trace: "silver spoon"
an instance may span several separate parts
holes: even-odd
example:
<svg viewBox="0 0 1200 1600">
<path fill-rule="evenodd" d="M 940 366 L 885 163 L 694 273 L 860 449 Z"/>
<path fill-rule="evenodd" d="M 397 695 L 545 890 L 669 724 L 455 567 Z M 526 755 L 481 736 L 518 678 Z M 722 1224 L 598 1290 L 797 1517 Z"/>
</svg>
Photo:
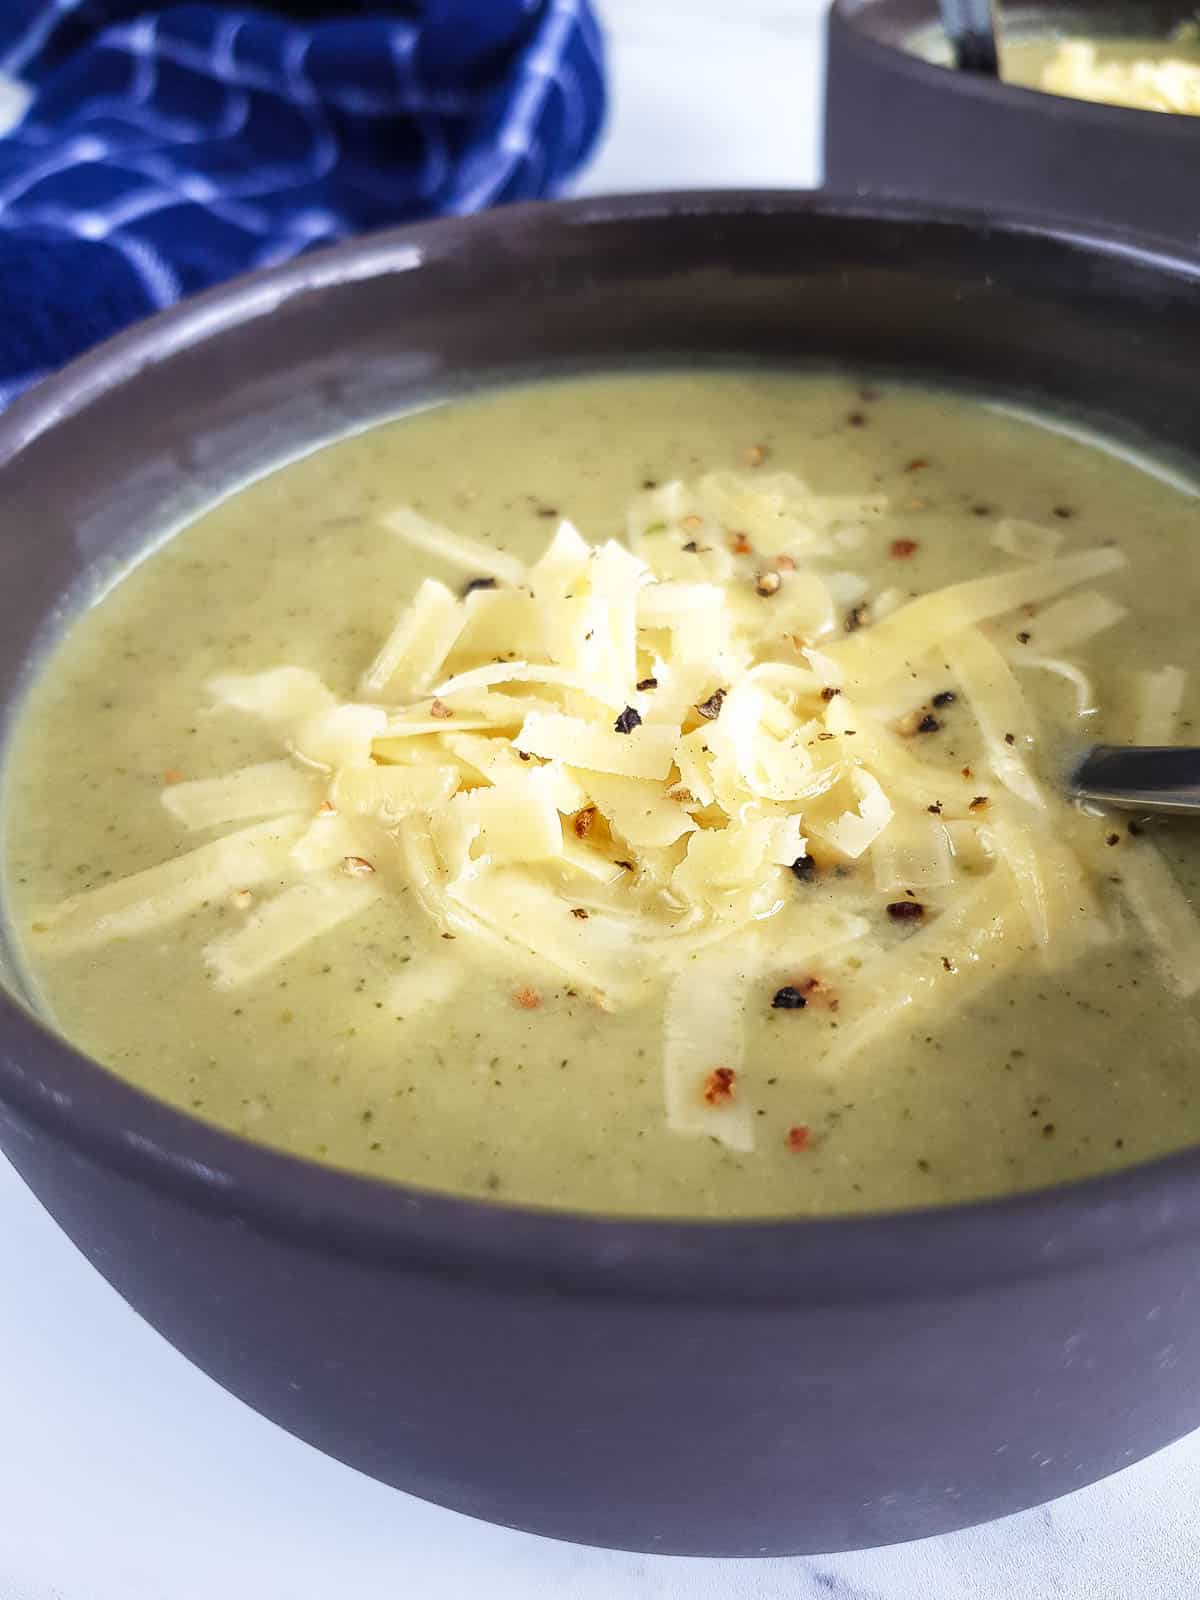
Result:
<svg viewBox="0 0 1200 1600">
<path fill-rule="evenodd" d="M 1000 74 L 992 4 L 992 0 L 939 0 L 944 31 L 953 51 L 955 68 L 996 78 Z"/>
<path fill-rule="evenodd" d="M 1073 798 L 1094 801 L 1110 807 L 1154 813 L 1200 814 L 1200 747 L 1115 746 L 1097 745 L 1089 750 L 1068 776 L 1068 789 Z"/>
</svg>

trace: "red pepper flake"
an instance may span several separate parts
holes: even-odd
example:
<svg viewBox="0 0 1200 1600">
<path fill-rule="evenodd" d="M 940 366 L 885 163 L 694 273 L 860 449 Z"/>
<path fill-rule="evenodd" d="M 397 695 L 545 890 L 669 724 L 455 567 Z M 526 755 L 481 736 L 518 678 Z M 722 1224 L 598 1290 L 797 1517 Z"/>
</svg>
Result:
<svg viewBox="0 0 1200 1600">
<path fill-rule="evenodd" d="M 735 532 L 730 539 L 729 548 L 736 555 L 747 555 L 753 553 L 753 548 L 747 536 L 741 532 Z"/>
<path fill-rule="evenodd" d="M 577 838 L 583 839 L 590 833 L 597 815 L 597 808 L 593 805 L 584 808 L 577 813 L 573 820 L 573 830 Z"/>
<path fill-rule="evenodd" d="M 810 1146 L 810 1131 L 807 1125 L 794 1125 L 788 1129 L 785 1138 L 785 1142 L 789 1150 L 795 1153 L 799 1153 Z"/>
<path fill-rule="evenodd" d="M 586 920 L 590 917 L 587 909 L 582 907 L 576 907 L 571 910 L 572 917 L 581 920 Z"/>
<path fill-rule="evenodd" d="M 961 770 L 961 776 L 964 778 L 969 778 L 973 775 L 972 770 L 969 766 L 964 766 Z"/>
<path fill-rule="evenodd" d="M 328 799 L 323 799 L 317 809 L 317 815 L 324 817 L 328 817 L 336 814 L 336 808 L 332 802 Z"/>
<path fill-rule="evenodd" d="M 725 1067 L 717 1067 L 710 1072 L 705 1080 L 703 1091 L 703 1098 L 706 1104 L 713 1106 L 730 1102 L 735 1098 L 735 1070 Z"/>
<path fill-rule="evenodd" d="M 908 538 L 894 540 L 890 545 L 890 556 L 895 559 L 908 559 L 916 553 L 919 547 L 918 541 Z"/>
<path fill-rule="evenodd" d="M 977 812 L 987 808 L 989 801 L 987 795 L 981 795 L 973 798 L 969 805 L 970 812 Z"/>
<path fill-rule="evenodd" d="M 820 697 L 823 702 L 830 703 L 835 697 L 841 693 L 840 688 L 830 686 L 826 686 L 821 690 Z"/>
<path fill-rule="evenodd" d="M 810 975 L 797 981 L 795 986 L 804 997 L 807 1004 L 815 1008 L 835 1012 L 839 1009 L 840 1001 L 833 987 L 818 976 Z"/>
<path fill-rule="evenodd" d="M 364 876 L 374 875 L 375 869 L 371 862 L 361 856 L 346 856 L 343 861 L 343 870 L 350 876 Z"/>
<path fill-rule="evenodd" d="M 543 1006 L 542 996 L 537 990 L 530 987 L 522 987 L 515 991 L 512 998 L 515 1005 L 521 1009 L 531 1011 L 539 1009 Z"/>
<path fill-rule="evenodd" d="M 430 708 L 430 714 L 433 719 L 442 720 L 453 718 L 453 711 L 448 707 L 439 699 L 435 698 L 432 702 Z"/>
<path fill-rule="evenodd" d="M 703 518 L 695 514 L 691 514 L 684 517 L 681 522 L 681 526 L 690 532 L 700 530 L 703 526 Z"/>
<path fill-rule="evenodd" d="M 165 771 L 163 775 L 163 782 L 167 785 L 173 785 L 184 781 L 184 773 L 180 770 L 176 768 L 170 768 Z"/>
<path fill-rule="evenodd" d="M 925 912 L 925 906 L 914 900 L 905 900 L 889 903 L 886 908 L 888 916 L 897 921 L 916 920 L 922 918 Z"/>
<path fill-rule="evenodd" d="M 775 992 L 771 1001 L 772 1009 L 793 1010 L 804 1009 L 807 1005 L 807 998 L 795 987 L 791 985 L 785 985 Z"/>
<path fill-rule="evenodd" d="M 707 700 L 699 704 L 695 708 L 699 715 L 706 720 L 714 720 L 719 716 L 726 694 L 724 689 L 718 687 Z"/>
<path fill-rule="evenodd" d="M 520 750 L 517 753 L 520 760 L 524 762 L 529 762 L 532 758 L 532 753 Z"/>
<path fill-rule="evenodd" d="M 941 962 L 943 969 L 948 973 L 952 973 L 956 970 L 955 965 L 949 957 L 943 955 Z"/>
<path fill-rule="evenodd" d="M 914 458 L 907 463 L 904 469 L 905 473 L 917 473 L 926 470 L 929 465 L 929 461 L 925 458 Z"/>
<path fill-rule="evenodd" d="M 614 730 L 618 733 L 628 735 L 643 722 L 639 711 L 628 705 L 617 717 L 614 724 Z"/>
<path fill-rule="evenodd" d="M 761 444 L 754 444 L 747 448 L 744 453 L 743 458 L 746 464 L 753 468 L 761 466 L 769 454 L 767 447 Z"/>
<path fill-rule="evenodd" d="M 634 871 L 634 862 L 627 860 L 618 860 L 614 864 L 625 870 L 630 871 Z"/>
</svg>

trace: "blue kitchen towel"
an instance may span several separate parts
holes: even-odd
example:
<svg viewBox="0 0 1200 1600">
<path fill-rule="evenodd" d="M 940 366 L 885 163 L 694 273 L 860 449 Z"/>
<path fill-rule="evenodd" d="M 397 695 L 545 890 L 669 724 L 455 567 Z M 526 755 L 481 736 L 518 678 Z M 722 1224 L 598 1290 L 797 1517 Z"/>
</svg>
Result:
<svg viewBox="0 0 1200 1600">
<path fill-rule="evenodd" d="M 227 277 L 373 227 L 551 194 L 588 155 L 602 120 L 605 96 L 600 34 L 587 0 L 267 0 L 258 8 L 161 0 L 0 0 L 0 73 L 22 80 L 32 93 L 26 114 L 0 141 L 0 407 L 47 373 L 118 328 Z"/>
</svg>

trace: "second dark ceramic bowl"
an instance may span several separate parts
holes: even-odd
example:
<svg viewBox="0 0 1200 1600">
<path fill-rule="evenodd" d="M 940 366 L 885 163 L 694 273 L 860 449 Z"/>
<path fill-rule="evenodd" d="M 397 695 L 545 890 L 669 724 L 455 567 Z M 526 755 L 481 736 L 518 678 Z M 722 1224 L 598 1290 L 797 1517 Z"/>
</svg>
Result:
<svg viewBox="0 0 1200 1600">
<path fill-rule="evenodd" d="M 1095 104 L 1034 91 L 937 64 L 918 48 L 940 36 L 938 0 L 835 0 L 829 12 L 825 124 L 825 175 L 828 185 L 845 194 L 919 196 L 981 208 L 1018 209 L 1091 222 L 1148 229 L 1194 248 L 1200 240 L 1200 118 Z M 1039 5 L 996 5 L 1005 25 L 1013 34 L 1138 35 L 1162 38 L 1195 12 L 1187 0 L 1045 0 Z"/>
<path fill-rule="evenodd" d="M 51 1213 L 126 1300 L 219 1383 L 318 1448 L 400 1488 L 478 1516 L 570 1540 L 662 1552 L 751 1555 L 885 1545 L 991 1518 L 1078 1488 L 1200 1425 L 1200 1152 L 1034 1196 L 907 1215 L 729 1224 L 606 1219 L 471 1202 L 340 1173 L 246 1143 L 149 1099 L 72 1050 L 24 1004 L 12 959 L 0 1003 L 0 1145 Z M 1076 415 L 1194 463 L 1200 456 L 1193 360 L 1200 338 L 1200 266 L 1142 244 L 925 210 L 761 193 L 683 195 L 514 209 L 365 240 L 232 285 L 145 324 L 43 385 L 0 421 L 0 703 L 13 707 L 48 635 L 112 558 L 196 509 L 225 486 L 362 421 L 487 376 L 652 360 L 838 361 L 950 380 Z M 1195 607 L 1189 570 L 1180 564 L 1180 606 Z"/>
</svg>

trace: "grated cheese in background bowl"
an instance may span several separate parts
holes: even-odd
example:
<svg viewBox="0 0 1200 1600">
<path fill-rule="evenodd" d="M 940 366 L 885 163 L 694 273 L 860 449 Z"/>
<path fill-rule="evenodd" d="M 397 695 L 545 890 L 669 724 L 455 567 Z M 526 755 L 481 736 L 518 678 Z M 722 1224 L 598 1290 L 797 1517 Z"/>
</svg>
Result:
<svg viewBox="0 0 1200 1600">
<path fill-rule="evenodd" d="M 883 496 L 820 497 L 787 472 L 718 473 L 645 491 L 628 506 L 625 540 L 592 545 L 565 520 L 532 566 L 401 509 L 387 519 L 396 537 L 444 563 L 452 583 L 425 579 L 364 671 L 358 698 L 341 702 L 313 672 L 291 666 L 210 681 L 216 709 L 260 720 L 280 740 L 280 759 L 164 789 L 162 802 L 185 829 L 237 828 L 171 861 L 63 902 L 35 928 L 42 946 L 69 950 L 149 931 L 223 898 L 242 916 L 204 952 L 215 987 L 250 984 L 310 941 L 407 889 L 456 946 L 402 978 L 406 1007 L 447 1005 L 472 961 L 568 986 L 606 1011 L 662 1003 L 664 1100 L 669 1126 L 747 1152 L 754 1147 L 753 1101 L 742 1062 L 742 1014 L 748 988 L 769 980 L 781 1009 L 808 1003 L 797 975 L 822 967 L 821 1002 L 839 1015 L 820 1043 L 826 1073 L 844 1073 L 895 1030 L 958 1007 L 1025 959 L 1060 969 L 1115 936 L 1103 819 L 1074 810 L 1038 777 L 1039 728 L 1022 684 L 1026 672 L 1051 671 L 1067 681 L 1074 715 L 1089 715 L 1095 699 L 1085 671 L 1066 654 L 1120 619 L 1123 609 L 1093 585 L 1124 562 L 1112 546 L 1061 552 L 1062 533 L 1003 521 L 993 535 L 1002 569 L 926 594 L 876 594 L 842 564 L 889 509 Z M 1178 994 L 1200 989 L 1200 926 L 1152 845 L 1138 840 L 1123 857 L 1122 893 Z M 1183 686 L 1177 668 L 1140 676 L 1131 692 L 1135 728 L 1169 739 Z M 937 734 L 949 714 L 970 761 L 948 760 Z M 1035 647 L 1020 622 L 1038 606 Z"/>
<path fill-rule="evenodd" d="M 1041 72 L 1041 89 L 1051 93 L 1098 103 L 1177 114 L 1200 115 L 1200 63 L 1167 56 L 1101 62 L 1096 44 L 1079 38 L 1061 41 Z"/>
</svg>

